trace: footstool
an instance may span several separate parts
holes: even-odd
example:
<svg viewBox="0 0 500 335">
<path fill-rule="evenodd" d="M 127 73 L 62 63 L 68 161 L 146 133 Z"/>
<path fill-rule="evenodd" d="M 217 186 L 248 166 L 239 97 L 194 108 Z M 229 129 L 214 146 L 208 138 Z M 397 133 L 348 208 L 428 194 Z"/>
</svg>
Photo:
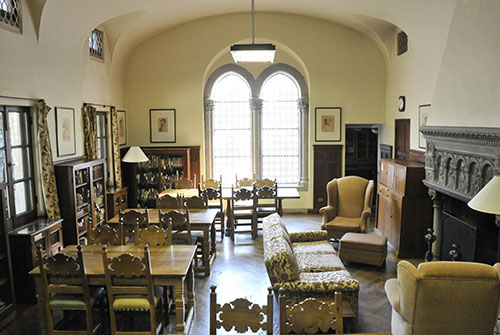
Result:
<svg viewBox="0 0 500 335">
<path fill-rule="evenodd" d="M 344 261 L 350 261 L 358 263 L 381 266 L 384 264 L 387 253 L 387 237 L 373 234 L 357 233 L 347 233 L 340 239 L 339 252 L 339 257 Z"/>
</svg>

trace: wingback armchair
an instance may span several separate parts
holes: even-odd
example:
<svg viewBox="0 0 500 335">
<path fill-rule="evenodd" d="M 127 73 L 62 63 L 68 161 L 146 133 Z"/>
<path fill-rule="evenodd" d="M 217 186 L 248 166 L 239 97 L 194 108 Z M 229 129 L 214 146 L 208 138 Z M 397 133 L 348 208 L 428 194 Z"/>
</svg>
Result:
<svg viewBox="0 0 500 335">
<path fill-rule="evenodd" d="M 462 334 L 489 335 L 493 332 L 499 312 L 500 280 L 500 262 L 492 266 L 478 263 L 464 262 L 435 262 L 419 264 L 418 269 L 406 261 L 400 261 L 397 266 L 397 278 L 389 279 L 385 284 L 385 290 L 392 308 L 391 332 L 395 335 L 425 335 Z"/>
<path fill-rule="evenodd" d="M 366 231 L 366 223 L 371 214 L 371 205 L 374 186 L 374 181 L 355 176 L 347 176 L 345 177 L 331 180 L 327 185 L 327 191 L 328 199 L 327 206 L 321 208 L 319 212 L 323 215 L 323 223 L 321 228 L 327 231 L 329 238 L 340 239 L 346 232 L 363 233 Z"/>
</svg>

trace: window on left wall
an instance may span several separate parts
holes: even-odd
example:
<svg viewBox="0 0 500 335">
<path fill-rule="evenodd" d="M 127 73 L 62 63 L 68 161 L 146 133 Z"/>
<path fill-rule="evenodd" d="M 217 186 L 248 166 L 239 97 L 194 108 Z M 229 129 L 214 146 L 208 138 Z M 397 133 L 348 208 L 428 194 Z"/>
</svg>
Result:
<svg viewBox="0 0 500 335">
<path fill-rule="evenodd" d="M 90 32 L 89 37 L 89 53 L 91 57 L 99 60 L 104 61 L 104 35 L 103 31 L 96 28 Z"/>
<path fill-rule="evenodd" d="M 0 26 L 13 31 L 21 32 L 21 0 L 0 0 Z"/>
<path fill-rule="evenodd" d="M 0 106 L 0 183 L 6 184 L 7 224 L 10 229 L 14 229 L 33 220 L 36 216 L 36 206 L 33 163 L 33 151 L 31 135 L 31 122 L 30 109 L 26 107 L 22 107 Z"/>
</svg>

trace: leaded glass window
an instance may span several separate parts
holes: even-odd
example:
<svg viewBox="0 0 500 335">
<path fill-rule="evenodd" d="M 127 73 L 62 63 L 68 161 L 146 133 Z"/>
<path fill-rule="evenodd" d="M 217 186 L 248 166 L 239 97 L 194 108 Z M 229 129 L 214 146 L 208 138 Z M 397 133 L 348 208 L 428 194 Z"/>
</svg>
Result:
<svg viewBox="0 0 500 335">
<path fill-rule="evenodd" d="M 90 56 L 91 56 L 100 60 L 104 60 L 104 53 L 103 48 L 104 42 L 103 31 L 100 30 L 96 28 L 96 29 L 92 30 L 89 35 L 89 48 Z"/>
<path fill-rule="evenodd" d="M 20 4 L 21 0 L 0 0 L 0 23 L 7 27 L 12 28 L 17 31 L 21 31 L 21 6 Z"/>
<path fill-rule="evenodd" d="M 278 72 L 270 77 L 265 82 L 261 91 L 262 104 L 261 127 L 261 177 L 273 179 L 276 178 L 278 183 L 283 184 L 295 184 L 299 182 L 300 176 L 300 114 L 298 100 L 300 96 L 300 91 L 295 81 L 287 74 Z"/>
<path fill-rule="evenodd" d="M 215 84 L 212 96 L 214 107 L 212 114 L 213 175 L 219 176 L 222 175 L 223 180 L 234 180 L 235 173 L 242 177 L 252 177 L 252 119 L 249 101 L 250 95 L 250 88 L 243 78 L 234 73 L 227 73 L 219 78 Z"/>
</svg>

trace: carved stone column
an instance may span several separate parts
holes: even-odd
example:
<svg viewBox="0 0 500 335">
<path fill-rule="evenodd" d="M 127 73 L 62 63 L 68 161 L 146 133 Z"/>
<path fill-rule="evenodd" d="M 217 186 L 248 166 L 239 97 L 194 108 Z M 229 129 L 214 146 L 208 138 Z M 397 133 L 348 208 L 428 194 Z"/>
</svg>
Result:
<svg viewBox="0 0 500 335">
<path fill-rule="evenodd" d="M 206 143 L 205 150 L 205 166 L 206 166 L 205 170 L 207 174 L 207 179 L 214 177 L 211 175 L 213 170 L 213 163 L 211 158 L 213 153 L 212 138 L 211 134 L 212 132 L 212 117 L 215 104 L 213 100 L 208 98 L 204 100 L 204 107 L 205 129 L 205 145 Z M 200 178 L 201 181 L 201 175 Z"/>
<path fill-rule="evenodd" d="M 304 140 L 301 141 L 302 148 L 301 149 L 302 156 L 300 159 L 301 169 L 300 178 L 300 185 L 308 185 L 308 166 L 306 157 L 308 157 L 309 141 L 308 143 L 309 136 L 308 132 L 309 108 L 309 98 L 300 98 L 298 101 L 298 105 L 300 113 L 301 121 L 300 138 Z"/>
<path fill-rule="evenodd" d="M 430 197 L 433 202 L 433 228 L 436 239 L 432 247 L 432 252 L 434 256 L 434 259 L 440 259 L 440 255 L 442 234 L 442 219 L 441 217 L 443 200 L 441 195 L 437 192 L 435 190 L 429 189 L 428 193 Z"/>
<path fill-rule="evenodd" d="M 262 99 L 254 97 L 250 99 L 250 107 L 252 115 L 252 126 L 254 131 L 251 133 L 253 134 L 252 143 L 253 150 L 252 154 L 254 158 L 253 161 L 253 165 L 252 170 L 254 174 L 259 175 L 258 170 L 261 165 L 261 156 L 259 151 L 261 146 L 256 145 L 261 137 L 261 118 L 263 105 L 263 101 Z"/>
</svg>

